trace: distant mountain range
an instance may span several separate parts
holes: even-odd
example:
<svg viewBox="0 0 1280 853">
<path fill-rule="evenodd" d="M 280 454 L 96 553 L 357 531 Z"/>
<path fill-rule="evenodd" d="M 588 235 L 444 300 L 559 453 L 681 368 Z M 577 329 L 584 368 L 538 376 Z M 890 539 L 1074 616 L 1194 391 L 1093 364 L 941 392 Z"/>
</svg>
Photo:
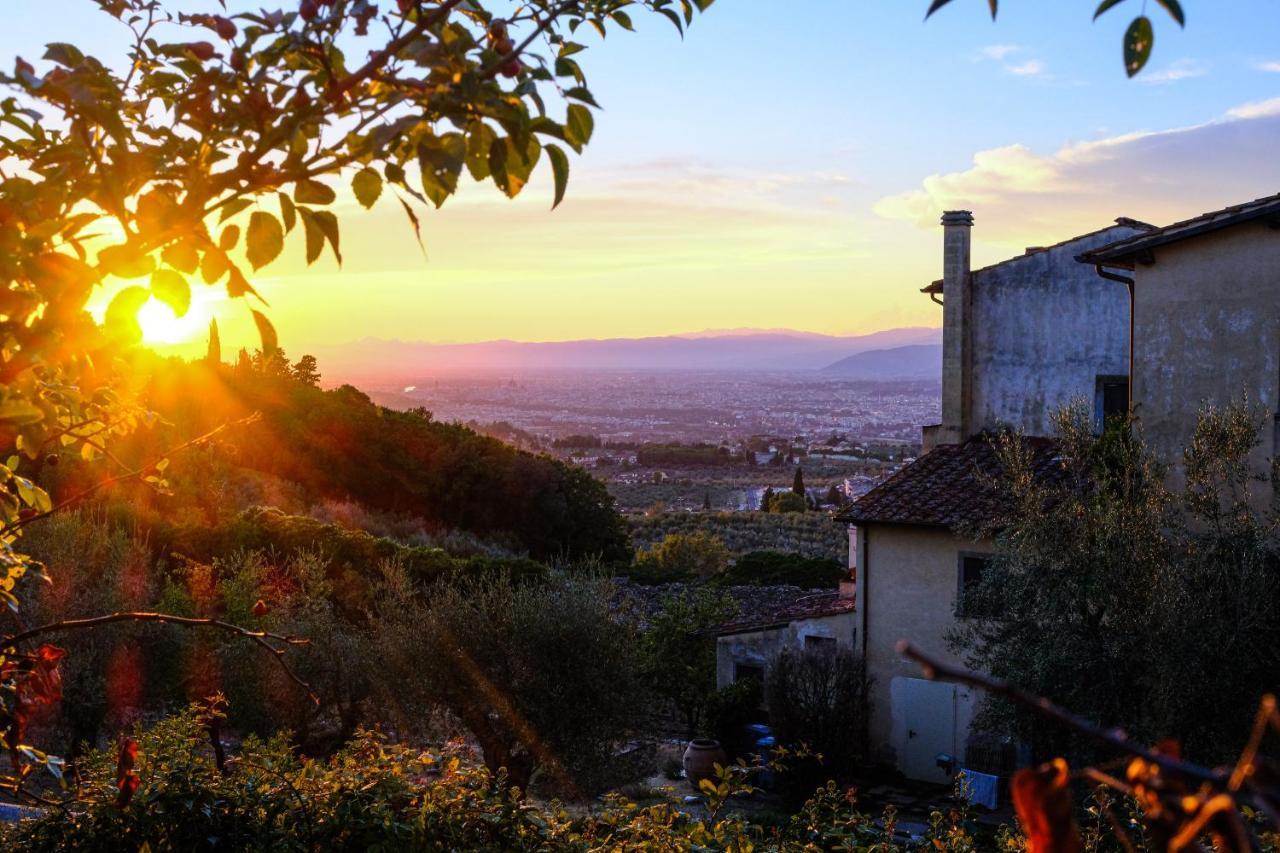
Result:
<svg viewBox="0 0 1280 853">
<path fill-rule="evenodd" d="M 884 349 L 870 350 L 848 356 L 823 368 L 824 373 L 837 374 L 844 378 L 861 379 L 891 378 L 896 379 L 937 379 L 941 378 L 942 348 L 941 344 L 919 344 Z"/>
<path fill-rule="evenodd" d="M 927 359 L 913 348 L 940 344 L 940 328 L 914 327 L 887 330 L 861 336 L 833 336 L 788 330 L 738 329 L 659 337 L 545 342 L 521 342 L 506 340 L 457 344 L 440 344 L 367 338 L 353 343 L 312 348 L 310 352 L 318 357 L 326 382 L 341 381 L 376 383 L 418 380 L 435 375 L 527 373 L 557 371 L 788 370 L 846 372 L 837 366 L 865 353 L 870 365 L 883 364 L 883 372 L 859 373 L 863 368 L 849 367 L 860 378 L 939 378 L 940 366 L 927 376 L 922 366 Z M 886 354 L 905 346 L 913 351 L 905 361 Z"/>
</svg>

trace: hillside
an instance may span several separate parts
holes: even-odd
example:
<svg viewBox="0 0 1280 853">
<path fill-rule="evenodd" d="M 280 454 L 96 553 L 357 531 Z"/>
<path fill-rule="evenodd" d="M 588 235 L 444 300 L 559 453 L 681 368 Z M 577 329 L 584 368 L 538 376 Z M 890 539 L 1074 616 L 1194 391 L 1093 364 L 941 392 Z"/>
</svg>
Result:
<svg viewBox="0 0 1280 853">
<path fill-rule="evenodd" d="M 137 497 L 139 512 L 200 519 L 212 524 L 255 503 L 300 506 L 328 501 L 349 502 L 385 514 L 415 519 L 431 530 L 465 531 L 542 559 L 601 557 L 613 560 L 629 556 L 626 531 L 604 486 L 583 470 L 551 458 L 525 452 L 461 426 L 437 422 L 421 409 L 403 412 L 381 408 L 351 385 L 325 391 L 262 365 L 225 366 L 150 359 L 135 366 L 146 381 L 142 394 L 145 404 L 165 414 L 168 421 L 123 442 L 117 457 L 134 466 L 157 459 L 176 444 L 258 411 L 260 421 L 233 429 L 208 448 L 187 453 L 167 471 L 175 495 L 160 498 L 143 492 Z M 73 464 L 60 468 L 63 493 L 85 485 L 75 480 L 88 475 Z"/>
<path fill-rule="evenodd" d="M 881 379 L 900 380 L 941 379 L 942 348 L 940 344 L 919 344 L 883 349 L 871 350 L 850 355 L 823 368 L 824 373 L 852 379 Z"/>
</svg>

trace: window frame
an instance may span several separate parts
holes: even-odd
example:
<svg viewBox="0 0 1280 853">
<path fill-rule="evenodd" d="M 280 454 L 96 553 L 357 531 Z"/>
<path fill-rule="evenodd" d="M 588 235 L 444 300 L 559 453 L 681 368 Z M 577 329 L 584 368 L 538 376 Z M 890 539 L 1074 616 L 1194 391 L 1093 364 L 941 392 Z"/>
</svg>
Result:
<svg viewBox="0 0 1280 853">
<path fill-rule="evenodd" d="M 975 615 L 965 613 L 962 604 L 964 592 L 966 588 L 965 573 L 965 564 L 967 560 L 981 560 L 984 569 L 992 563 L 996 556 L 994 552 L 986 552 L 963 550 L 957 552 L 956 587 L 956 593 L 953 610 L 956 618 L 975 618 Z M 981 575 L 978 580 L 973 582 L 980 582 Z"/>
</svg>

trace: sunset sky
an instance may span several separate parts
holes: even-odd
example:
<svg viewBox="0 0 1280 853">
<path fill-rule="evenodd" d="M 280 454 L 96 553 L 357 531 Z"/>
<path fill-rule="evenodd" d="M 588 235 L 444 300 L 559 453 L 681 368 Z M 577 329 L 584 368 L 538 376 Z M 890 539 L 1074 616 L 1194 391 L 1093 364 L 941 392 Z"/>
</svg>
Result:
<svg viewBox="0 0 1280 853">
<path fill-rule="evenodd" d="M 1120 35 L 1142 0 L 1130 0 L 1092 25 L 1090 3 L 1006 0 L 994 25 L 982 0 L 957 0 L 925 24 L 925 0 L 719 0 L 682 41 L 667 21 L 637 17 L 640 33 L 612 35 L 580 58 L 600 104 L 594 140 L 573 166 L 568 199 L 552 213 L 546 165 L 518 201 L 507 201 L 490 185 L 472 185 L 422 222 L 428 257 L 422 258 L 399 206 L 387 198 L 367 215 L 349 201 L 343 220 L 344 268 L 326 259 L 307 269 L 298 244 L 255 278 L 288 352 L 367 337 L 438 341 L 645 336 L 713 328 L 786 327 L 828 333 L 861 333 L 895 326 L 940 324 L 940 310 L 916 290 L 940 275 L 939 211 L 961 206 L 975 210 L 975 262 L 986 263 L 1104 225 L 1121 215 L 1162 223 L 1280 190 L 1280 4 L 1272 0 L 1184 0 L 1189 22 L 1185 33 L 1152 2 L 1157 39 L 1151 67 L 1135 81 L 1126 80 L 1120 60 Z M 36 59 L 45 41 L 70 40 L 108 58 L 111 22 L 79 0 L 8 0 L 0 53 Z M 203 288 L 187 325 L 172 331 L 190 336 L 183 351 L 201 350 L 209 316 L 218 316 L 227 345 L 255 342 L 244 307 Z M 209 9 L 209 2 L 174 4 L 185 9 Z"/>
</svg>

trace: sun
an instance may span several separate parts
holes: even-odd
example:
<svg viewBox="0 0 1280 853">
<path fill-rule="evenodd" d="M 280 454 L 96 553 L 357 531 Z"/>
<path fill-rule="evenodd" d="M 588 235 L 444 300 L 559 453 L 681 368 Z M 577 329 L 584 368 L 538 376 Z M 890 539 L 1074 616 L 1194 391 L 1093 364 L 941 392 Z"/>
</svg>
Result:
<svg viewBox="0 0 1280 853">
<path fill-rule="evenodd" d="M 137 315 L 137 320 L 142 331 L 143 340 L 150 343 L 169 344 L 183 343 L 195 337 L 203 328 L 203 324 L 195 316 L 196 311 L 190 310 L 182 317 L 177 317 L 169 306 L 153 298 L 143 305 Z"/>
</svg>

